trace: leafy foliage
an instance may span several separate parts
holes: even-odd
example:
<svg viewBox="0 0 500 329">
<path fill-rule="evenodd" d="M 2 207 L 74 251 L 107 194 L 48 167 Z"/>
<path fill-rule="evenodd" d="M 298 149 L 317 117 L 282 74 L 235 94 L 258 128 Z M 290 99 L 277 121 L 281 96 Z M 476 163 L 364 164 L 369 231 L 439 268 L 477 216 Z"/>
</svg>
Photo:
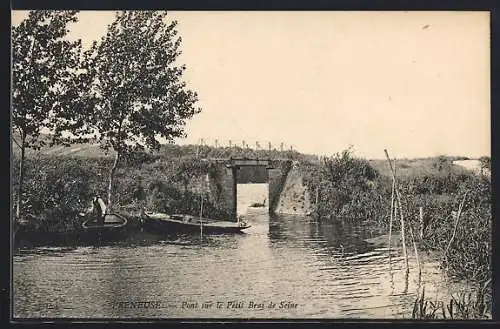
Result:
<svg viewBox="0 0 500 329">
<path fill-rule="evenodd" d="M 481 282 L 485 281 L 491 277 L 491 238 L 492 234 L 491 195 L 491 182 L 486 176 L 470 174 L 466 175 L 449 173 L 450 178 L 447 185 L 455 186 L 454 190 L 449 190 L 445 188 L 443 194 L 417 193 L 423 189 L 413 185 L 415 180 L 402 180 L 401 189 L 403 196 L 403 210 L 409 226 L 423 230 L 423 238 L 420 244 L 427 248 L 443 253 L 447 250 L 447 254 L 443 256 L 444 261 L 443 266 L 450 274 L 456 277 Z M 467 194 L 463 208 L 457 227 L 456 235 L 448 251 L 447 247 L 452 237 L 458 208 L 466 192 Z M 424 213 L 423 223 L 420 223 L 418 216 L 420 206 Z"/>
<path fill-rule="evenodd" d="M 84 70 L 93 78 L 87 90 L 89 94 L 88 123 L 92 128 L 96 137 L 105 149 L 111 148 L 122 155 L 137 149 L 151 148 L 156 149 L 160 146 L 156 137 L 160 136 L 170 141 L 174 138 L 184 136 L 184 127 L 186 120 L 199 113 L 200 109 L 195 107 L 198 94 L 186 88 L 186 84 L 181 79 L 186 66 L 176 66 L 176 60 L 180 53 L 181 38 L 177 36 L 177 21 L 165 24 L 166 13 L 151 11 L 124 11 L 118 13 L 114 22 L 108 26 L 108 31 L 99 43 L 95 42 L 85 54 Z"/>
<path fill-rule="evenodd" d="M 77 21 L 77 11 L 61 11 L 37 10 L 30 12 L 27 18 L 17 26 L 12 27 L 12 76 L 12 125 L 23 146 L 34 148 L 38 148 L 44 144 L 44 140 L 38 138 L 43 127 L 62 130 L 62 122 L 58 122 L 58 115 L 72 106 L 77 100 L 77 89 L 73 88 L 77 83 L 75 79 L 78 66 L 81 47 L 80 40 L 73 42 L 64 39 L 68 31 L 66 25 Z M 82 123 L 78 121 L 67 118 L 65 130 L 70 127 L 75 130 L 82 127 Z"/>
<path fill-rule="evenodd" d="M 381 197 L 381 185 L 376 183 L 379 176 L 376 170 L 374 170 L 366 160 L 354 158 L 350 148 L 329 158 L 324 158 L 322 163 L 318 166 L 312 165 L 307 165 L 303 169 L 305 175 L 304 180 L 312 196 L 317 195 L 317 203 L 314 204 L 314 212 L 319 218 L 330 217 L 336 217 L 351 218 L 359 221 L 368 219 L 372 216 L 379 214 L 383 205 Z"/>
<path fill-rule="evenodd" d="M 23 197 L 23 208 L 28 217 L 37 220 L 41 230 L 51 232 L 62 231 L 62 232 L 76 228 L 79 224 L 77 214 L 89 206 L 89 202 L 93 194 L 92 177 L 98 174 L 98 166 L 90 167 L 83 167 L 79 161 L 60 161 L 60 159 L 42 159 L 28 159 L 26 163 L 26 184 Z M 14 180 L 14 185 L 18 184 L 18 180 Z"/>
<path fill-rule="evenodd" d="M 202 111 L 194 106 L 197 101 L 197 93 L 187 89 L 182 77 L 185 67 L 176 65 L 176 60 L 180 53 L 181 38 L 177 36 L 176 21 L 165 25 L 166 12 L 146 11 L 123 11 L 117 13 L 115 21 L 108 26 L 107 34 L 99 42 L 94 42 L 90 50 L 86 51 L 84 55 L 83 68 L 89 80 L 86 90 L 86 111 L 81 111 L 80 116 L 85 119 L 93 137 L 99 141 L 101 147 L 106 150 L 111 149 L 116 152 L 116 158 L 109 175 L 108 198 L 108 208 L 113 208 L 112 196 L 114 191 L 114 175 L 121 159 L 138 150 L 158 149 L 160 145 L 157 136 L 171 142 L 175 137 L 183 137 L 186 120 Z"/>
<path fill-rule="evenodd" d="M 12 95 L 12 133 L 13 139 L 21 151 L 19 176 L 18 195 L 16 214 L 17 219 L 21 217 L 25 152 L 27 148 L 38 149 L 45 144 L 45 139 L 39 138 L 43 128 L 48 128 L 54 131 L 52 143 L 63 142 L 62 131 L 69 131 L 78 135 L 83 127 L 83 122 L 70 116 L 63 115 L 75 104 L 79 104 L 78 95 L 78 87 L 82 80 L 78 79 L 76 73 L 78 68 L 81 45 L 81 41 L 71 42 L 64 39 L 68 31 L 66 27 L 69 23 L 77 21 L 77 11 L 52 11 L 36 10 L 29 12 L 28 17 L 17 26 L 12 28 L 12 54 L 13 58 Z"/>
</svg>

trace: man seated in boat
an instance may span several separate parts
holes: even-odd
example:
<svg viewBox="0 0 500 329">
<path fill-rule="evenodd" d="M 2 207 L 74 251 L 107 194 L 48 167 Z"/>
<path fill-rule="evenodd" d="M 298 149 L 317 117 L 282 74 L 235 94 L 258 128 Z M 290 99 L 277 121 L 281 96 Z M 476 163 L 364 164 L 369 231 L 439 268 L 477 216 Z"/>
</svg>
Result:
<svg viewBox="0 0 500 329">
<path fill-rule="evenodd" d="M 98 196 L 96 196 L 92 198 L 91 206 L 88 210 L 87 208 L 86 214 L 90 215 L 98 225 L 103 225 L 106 213 L 106 206 L 103 200 Z M 79 214 L 82 215 L 86 215 L 84 214 Z"/>
</svg>

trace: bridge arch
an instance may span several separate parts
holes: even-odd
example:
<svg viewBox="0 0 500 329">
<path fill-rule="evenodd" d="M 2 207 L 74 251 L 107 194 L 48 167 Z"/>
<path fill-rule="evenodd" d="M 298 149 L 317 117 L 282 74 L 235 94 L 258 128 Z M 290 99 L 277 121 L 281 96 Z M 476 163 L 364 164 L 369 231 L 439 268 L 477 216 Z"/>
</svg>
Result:
<svg viewBox="0 0 500 329">
<path fill-rule="evenodd" d="M 237 221 L 237 195 L 238 173 L 241 167 L 262 167 L 266 168 L 269 187 L 268 197 L 269 213 L 274 213 L 278 204 L 281 193 L 289 172 L 292 167 L 292 160 L 286 159 L 279 159 L 239 158 L 231 158 L 227 159 L 209 159 L 215 166 L 216 171 L 212 171 L 208 178 L 211 194 L 216 196 L 216 202 L 220 208 L 231 216 L 230 220 Z"/>
</svg>

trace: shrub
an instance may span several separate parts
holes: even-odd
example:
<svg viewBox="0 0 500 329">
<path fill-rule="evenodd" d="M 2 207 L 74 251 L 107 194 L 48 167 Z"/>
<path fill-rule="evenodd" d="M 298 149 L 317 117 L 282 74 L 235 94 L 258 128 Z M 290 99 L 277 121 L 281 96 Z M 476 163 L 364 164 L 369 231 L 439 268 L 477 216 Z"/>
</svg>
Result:
<svg viewBox="0 0 500 329">
<path fill-rule="evenodd" d="M 386 192 L 386 181 L 380 178 L 379 174 L 366 160 L 354 158 L 350 148 L 329 158 L 324 158 L 322 163 L 318 166 L 309 164 L 303 167 L 304 174 L 304 181 L 311 195 L 318 194 L 318 203 L 313 205 L 315 214 L 319 217 L 339 217 L 362 221 L 368 219 L 373 219 L 378 217 L 384 212 L 382 209 L 385 205 L 383 196 Z"/>
<path fill-rule="evenodd" d="M 415 232 L 421 225 L 418 219 L 419 207 L 424 209 L 424 240 L 419 242 L 424 246 L 437 251 L 443 254 L 444 268 L 452 275 L 459 278 L 482 282 L 491 277 L 491 239 L 492 231 L 491 200 L 491 183 L 486 177 L 470 174 L 458 181 L 456 190 L 445 195 L 421 194 L 411 193 L 407 186 L 402 189 L 406 191 L 404 195 L 403 210 L 409 225 L 413 227 Z M 467 193 L 460 218 L 457 227 L 457 232 L 448 250 L 448 246 L 453 235 L 458 208 L 464 197 L 465 193 Z"/>
<path fill-rule="evenodd" d="M 56 158 L 50 159 L 43 158 L 36 161 L 30 160 L 26 161 L 26 180 L 24 191 L 23 204 L 24 212 L 26 216 L 38 219 L 41 229 L 47 231 L 63 231 L 74 228 L 78 222 L 77 213 L 86 208 L 93 193 L 91 186 L 91 178 L 94 173 L 90 170 L 83 168 L 78 160 L 69 159 L 65 161 Z M 17 179 L 14 184 L 17 185 Z"/>
</svg>

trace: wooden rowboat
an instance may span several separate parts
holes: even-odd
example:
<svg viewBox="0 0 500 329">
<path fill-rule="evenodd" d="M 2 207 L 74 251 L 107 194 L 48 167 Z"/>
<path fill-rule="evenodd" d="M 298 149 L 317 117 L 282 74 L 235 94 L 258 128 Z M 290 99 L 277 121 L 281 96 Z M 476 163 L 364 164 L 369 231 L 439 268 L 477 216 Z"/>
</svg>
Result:
<svg viewBox="0 0 500 329">
<path fill-rule="evenodd" d="M 252 226 L 244 222 L 235 222 L 215 220 L 204 218 L 200 219 L 200 217 L 188 215 L 178 214 L 169 215 L 164 213 L 143 212 L 143 217 L 146 225 L 156 229 L 171 232 L 203 232 L 203 234 L 216 233 L 237 233 Z"/>
<path fill-rule="evenodd" d="M 105 215 L 103 223 L 99 223 L 94 219 L 89 219 L 82 223 L 83 229 L 87 231 L 115 231 L 120 230 L 127 225 L 128 221 L 124 216 L 115 213 L 111 213 Z"/>
</svg>

